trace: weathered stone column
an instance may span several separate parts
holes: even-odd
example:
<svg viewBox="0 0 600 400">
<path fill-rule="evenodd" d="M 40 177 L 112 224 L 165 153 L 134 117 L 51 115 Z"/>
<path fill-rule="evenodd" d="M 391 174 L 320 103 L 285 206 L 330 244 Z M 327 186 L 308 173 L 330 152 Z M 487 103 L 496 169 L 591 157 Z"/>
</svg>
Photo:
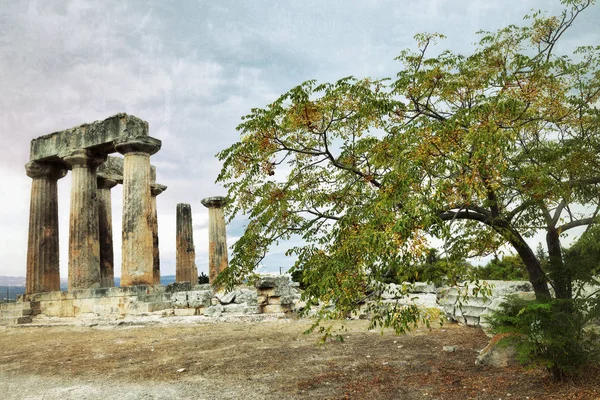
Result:
<svg viewBox="0 0 600 400">
<path fill-rule="evenodd" d="M 99 228 L 100 256 L 100 265 L 101 287 L 114 287 L 114 256 L 113 245 L 112 222 L 112 212 L 111 189 L 117 185 L 118 181 L 99 175 L 97 179 L 98 189 L 98 206 Z"/>
<path fill-rule="evenodd" d="M 224 215 L 222 208 L 226 203 L 225 197 L 210 197 L 200 200 L 202 204 L 209 209 L 209 282 L 213 283 L 217 277 L 228 265 L 228 252 L 226 240 L 226 231 Z"/>
<path fill-rule="evenodd" d="M 58 211 L 58 203 L 57 180 L 65 176 L 67 171 L 63 166 L 35 162 L 31 162 L 25 165 L 27 175 L 33 179 L 31 191 L 26 278 L 26 294 L 56 291 L 60 291 L 59 258 Z"/>
<path fill-rule="evenodd" d="M 143 284 L 152 285 L 154 281 L 153 272 L 154 261 L 153 248 L 151 195 L 150 156 L 158 151 L 161 145 L 160 140 L 149 137 L 140 137 L 136 138 L 123 138 L 115 141 L 115 149 L 124 155 L 123 190 L 122 239 L 122 257 L 121 286 L 129 286 Z"/>
<path fill-rule="evenodd" d="M 157 210 L 156 197 L 166 190 L 167 186 L 154 183 L 151 183 L 151 197 L 152 219 L 153 252 L 153 284 L 160 284 L 160 259 L 159 248 L 158 227 Z"/>
<path fill-rule="evenodd" d="M 100 259 L 99 226 L 97 196 L 97 181 L 96 170 L 99 165 L 106 160 L 106 156 L 95 155 L 87 150 L 77 150 L 62 159 L 72 166 L 72 180 L 70 204 L 69 258 L 69 290 L 93 288 L 100 287 L 101 278 L 100 271 Z"/>
<path fill-rule="evenodd" d="M 198 280 L 198 275 L 195 260 L 195 249 L 193 241 L 193 230 L 191 210 L 191 206 L 188 204 L 179 203 L 176 209 L 176 282 L 191 282 L 194 286 Z"/>
</svg>

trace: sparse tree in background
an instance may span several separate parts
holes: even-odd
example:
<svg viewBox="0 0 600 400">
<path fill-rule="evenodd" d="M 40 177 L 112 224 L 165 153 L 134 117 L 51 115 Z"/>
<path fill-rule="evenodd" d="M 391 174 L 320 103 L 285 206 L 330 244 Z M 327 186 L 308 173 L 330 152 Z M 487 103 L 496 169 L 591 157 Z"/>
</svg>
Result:
<svg viewBox="0 0 600 400">
<path fill-rule="evenodd" d="M 445 252 L 457 259 L 490 254 L 505 244 L 517 253 L 539 300 L 572 299 L 574 282 L 583 274 L 575 274 L 560 242 L 572 228 L 597 225 L 600 201 L 600 114 L 597 107 L 600 92 L 599 47 L 565 48 L 561 40 L 579 14 L 593 3 L 587 0 L 562 0 L 566 8 L 558 17 L 537 13 L 526 18 L 529 24 L 522 27 L 511 25 L 496 32 L 481 32 L 481 40 L 470 55 L 434 50 L 434 43 L 444 37 L 436 34 L 417 34 L 417 51 L 404 50 L 397 59 L 402 66 L 395 80 L 343 78 L 335 83 L 304 82 L 262 109 L 252 109 L 239 126 L 242 139 L 218 155 L 224 164 L 218 180 L 226 185 L 231 202 L 227 210 L 230 219 L 241 214 L 249 219 L 243 236 L 235 243 L 229 269 L 219 278 L 230 285 L 251 274 L 271 247 L 298 234 L 305 244 L 288 249 L 288 254 L 297 256 L 296 269 L 302 269 L 308 306 L 324 301 L 336 305 L 335 316 L 348 315 L 392 266 L 400 266 L 398 279 L 414 280 L 417 266 L 426 258 L 429 236 L 443 240 Z M 546 232 L 547 263 L 543 263 L 525 239 L 540 231 Z M 402 331 L 415 321 L 406 315 L 389 315 L 389 311 L 379 322 Z"/>
</svg>

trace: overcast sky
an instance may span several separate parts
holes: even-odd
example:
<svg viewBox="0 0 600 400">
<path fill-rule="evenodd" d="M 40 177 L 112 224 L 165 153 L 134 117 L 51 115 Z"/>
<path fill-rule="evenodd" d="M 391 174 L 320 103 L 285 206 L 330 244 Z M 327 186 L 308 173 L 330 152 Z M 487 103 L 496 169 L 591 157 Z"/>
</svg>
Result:
<svg viewBox="0 0 600 400">
<path fill-rule="evenodd" d="M 201 198 L 226 194 L 214 181 L 221 167 L 214 155 L 239 139 L 235 128 L 252 107 L 263 107 L 292 87 L 308 79 L 331 82 L 346 76 L 394 77 L 399 66 L 394 59 L 403 48 L 414 47 L 413 35 L 420 32 L 439 32 L 449 37 L 439 46 L 468 54 L 480 29 L 493 30 L 511 23 L 522 24 L 522 17 L 532 9 L 542 9 L 555 14 L 562 8 L 558 0 L 444 0 L 244 1 L 173 1 L 0 0 L 0 275 L 25 276 L 30 184 L 23 165 L 28 161 L 30 140 L 45 134 L 102 119 L 123 111 L 149 121 L 150 135 L 163 141 L 162 149 L 150 159 L 157 168 L 157 181 L 169 187 L 158 199 L 159 232 L 162 275 L 175 273 L 175 212 L 177 203 L 191 203 L 198 269 L 207 273 L 208 255 L 207 211 L 200 203 Z M 600 5 L 587 10 L 567 37 L 566 44 L 599 45 Z M 67 277 L 70 174 L 59 181 L 61 278 Z M 121 187 L 113 189 L 113 201 L 116 277 L 120 274 Z M 283 256 L 284 249 L 275 249 L 265 261 L 264 270 L 274 272 L 293 263 Z M 230 244 L 241 234 L 244 221 L 235 221 L 227 228 Z"/>
</svg>

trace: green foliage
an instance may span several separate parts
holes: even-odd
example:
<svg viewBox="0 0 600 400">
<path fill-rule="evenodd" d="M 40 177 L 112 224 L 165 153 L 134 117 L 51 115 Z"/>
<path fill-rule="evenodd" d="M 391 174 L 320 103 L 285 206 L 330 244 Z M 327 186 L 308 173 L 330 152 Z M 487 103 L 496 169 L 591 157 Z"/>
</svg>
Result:
<svg viewBox="0 0 600 400">
<path fill-rule="evenodd" d="M 528 279 L 527 271 L 523 262 L 519 256 L 509 255 L 507 256 L 503 256 L 501 260 L 496 257 L 489 262 L 484 266 L 477 268 L 476 271 L 477 276 L 481 279 L 492 280 L 515 280 L 519 281 Z"/>
<path fill-rule="evenodd" d="M 558 381 L 578 374 L 582 368 L 591 363 L 597 362 L 600 349 L 597 335 L 593 331 L 585 329 L 587 322 L 599 316 L 598 301 L 565 299 L 554 299 L 550 302 L 530 301 L 513 296 L 502 304 L 500 309 L 492 314 L 488 319 L 492 329 L 496 333 L 503 333 L 507 332 L 519 334 L 521 339 L 517 341 L 518 358 L 522 362 L 545 366 Z"/>
<path fill-rule="evenodd" d="M 404 282 L 414 283 L 419 281 L 424 282 L 431 282 L 439 286 L 444 285 L 452 285 L 465 280 L 469 280 L 472 275 L 474 270 L 471 264 L 461 258 L 440 256 L 438 250 L 433 248 L 427 249 L 423 259 L 411 265 L 392 265 L 388 266 L 388 270 L 382 275 L 381 281 L 385 283 L 391 283 L 400 284 Z"/>
<path fill-rule="evenodd" d="M 392 270 L 396 279 L 430 275 L 433 280 L 441 275 L 438 267 L 419 271 L 432 237 L 442 240 L 450 261 L 491 254 L 505 244 L 520 256 L 538 298 L 549 299 L 549 282 L 559 297 L 572 297 L 571 276 L 560 242 L 570 228 L 597 224 L 600 176 L 600 113 L 595 105 L 600 98 L 600 47 L 573 48 L 574 56 L 555 54 L 556 45 L 590 1 L 565 1 L 566 10 L 559 16 L 532 15 L 525 27 L 509 26 L 496 32 L 481 32 L 481 40 L 469 55 L 443 51 L 431 54 L 431 48 L 442 35 L 418 34 L 416 50 L 403 50 L 397 59 L 402 67 L 394 80 L 346 77 L 334 83 L 303 82 L 263 108 L 252 109 L 239 126 L 241 140 L 218 154 L 224 166 L 217 180 L 223 183 L 231 200 L 225 211 L 230 219 L 238 215 L 249 218 L 244 234 L 234 245 L 230 266 L 217 279 L 228 287 L 252 275 L 270 247 L 297 235 L 305 244 L 288 249 L 287 255 L 296 256 L 295 270 L 302 270 L 307 305 L 331 304 L 318 315 L 322 318 L 342 317 L 355 311 Z M 525 239 L 541 231 L 547 232 L 548 263 L 543 264 Z M 387 310 L 393 315 L 383 323 L 403 329 L 413 322 L 406 311 Z M 574 212 L 574 205 L 585 205 L 582 212 Z"/>
</svg>

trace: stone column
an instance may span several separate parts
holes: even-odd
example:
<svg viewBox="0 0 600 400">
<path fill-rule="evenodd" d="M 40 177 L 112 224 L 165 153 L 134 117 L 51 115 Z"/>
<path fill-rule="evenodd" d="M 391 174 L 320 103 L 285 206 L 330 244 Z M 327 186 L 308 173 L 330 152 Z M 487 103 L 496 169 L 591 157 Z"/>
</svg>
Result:
<svg viewBox="0 0 600 400">
<path fill-rule="evenodd" d="M 195 248 L 193 242 L 193 230 L 191 210 L 191 206 L 188 204 L 179 203 L 176 209 L 176 282 L 191 282 L 194 286 L 198 280 L 198 275 L 195 260 Z"/>
<path fill-rule="evenodd" d="M 160 261 L 159 248 L 158 227 L 157 212 L 156 197 L 166 190 L 167 186 L 162 185 L 154 183 L 151 186 L 151 198 L 152 220 L 153 251 L 153 283 L 156 285 L 160 284 Z"/>
<path fill-rule="evenodd" d="M 122 244 L 122 257 L 121 286 L 128 286 L 144 284 L 152 285 L 154 281 L 153 268 L 154 264 L 153 247 L 151 195 L 150 156 L 158 151 L 161 145 L 161 141 L 150 137 L 140 137 L 136 138 L 123 138 L 115 141 L 115 149 L 124 156 L 123 187 Z"/>
<path fill-rule="evenodd" d="M 202 204 L 209 209 L 209 282 L 213 283 L 217 277 L 228 265 L 228 251 L 226 241 L 226 232 L 225 221 L 222 207 L 227 203 L 225 197 L 210 197 L 200 200 Z"/>
<path fill-rule="evenodd" d="M 70 204 L 69 258 L 69 290 L 95 288 L 100 287 L 101 278 L 100 269 L 100 257 L 99 226 L 97 196 L 97 179 L 96 170 L 99 165 L 106 160 L 106 156 L 95 155 L 87 150 L 77 150 L 67 156 L 63 160 L 72 166 L 72 180 Z"/>
<path fill-rule="evenodd" d="M 114 287 L 114 260 L 113 245 L 112 222 L 112 212 L 111 189 L 117 185 L 117 181 L 108 177 L 99 174 L 97 179 L 98 197 L 99 238 L 100 246 L 100 265 L 101 287 Z"/>
<path fill-rule="evenodd" d="M 59 258 L 58 211 L 58 201 L 57 180 L 65 176 L 67 171 L 63 166 L 35 162 L 31 162 L 25 165 L 27 175 L 32 178 L 27 258 L 26 281 L 26 294 L 56 291 L 60 291 Z"/>
</svg>

